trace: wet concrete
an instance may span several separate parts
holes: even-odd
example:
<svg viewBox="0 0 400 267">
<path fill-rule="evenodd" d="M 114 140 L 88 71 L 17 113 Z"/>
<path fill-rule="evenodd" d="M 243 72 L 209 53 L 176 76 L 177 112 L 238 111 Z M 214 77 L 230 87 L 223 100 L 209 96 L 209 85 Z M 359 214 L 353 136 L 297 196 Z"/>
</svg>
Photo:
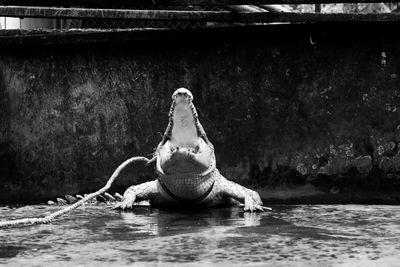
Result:
<svg viewBox="0 0 400 267">
<path fill-rule="evenodd" d="M 178 265 L 191 266 L 208 266 L 212 265 L 225 266 L 343 266 L 396 266 L 400 258 L 400 206 L 368 205 L 333 205 L 273 206 L 273 212 L 258 214 L 243 213 L 239 207 L 193 211 L 178 211 L 162 210 L 142 207 L 130 212 L 111 211 L 104 205 L 83 207 L 52 224 L 0 230 L 0 264 L 38 266 L 83 265 L 114 266 L 127 265 L 174 266 Z M 15 209 L 4 207 L 0 208 L 0 216 L 5 219 L 44 215 L 60 207 L 44 206 L 26 206 Z"/>
</svg>

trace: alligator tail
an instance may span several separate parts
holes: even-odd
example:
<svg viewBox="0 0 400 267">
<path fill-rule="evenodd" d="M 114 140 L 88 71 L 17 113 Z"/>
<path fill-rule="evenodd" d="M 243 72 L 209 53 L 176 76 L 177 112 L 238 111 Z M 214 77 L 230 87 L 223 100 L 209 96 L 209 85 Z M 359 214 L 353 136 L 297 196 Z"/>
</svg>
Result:
<svg viewBox="0 0 400 267">
<path fill-rule="evenodd" d="M 104 194 L 111 186 L 113 182 L 119 175 L 122 170 L 128 165 L 133 162 L 140 161 L 144 161 L 149 162 L 150 160 L 144 157 L 132 157 L 124 162 L 120 165 L 118 167 L 114 172 L 104 187 L 93 193 L 87 195 L 75 203 L 58 211 L 44 217 L 38 218 L 27 218 L 15 220 L 4 221 L 0 221 L 0 228 L 20 226 L 26 225 L 43 224 L 49 223 L 56 218 L 73 210 L 84 204 L 84 203 L 93 199 L 100 195 Z"/>
</svg>

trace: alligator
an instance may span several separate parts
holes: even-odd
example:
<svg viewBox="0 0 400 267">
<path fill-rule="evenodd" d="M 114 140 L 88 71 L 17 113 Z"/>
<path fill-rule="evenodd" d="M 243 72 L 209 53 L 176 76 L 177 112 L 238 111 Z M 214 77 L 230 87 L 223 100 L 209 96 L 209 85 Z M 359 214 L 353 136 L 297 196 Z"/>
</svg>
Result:
<svg viewBox="0 0 400 267">
<path fill-rule="evenodd" d="M 245 211 L 253 212 L 271 210 L 264 206 L 258 193 L 229 180 L 222 176 L 216 167 L 216 160 L 213 146 L 199 120 L 197 111 L 193 103 L 193 95 L 188 89 L 180 88 L 172 94 L 172 103 L 169 113 L 169 122 L 162 139 L 155 151 L 151 162 L 155 162 L 157 176 L 156 180 L 151 181 L 129 187 L 124 193 L 122 201 L 118 202 L 114 208 L 124 210 L 133 208 L 137 202 L 148 201 L 154 206 L 212 206 L 237 203 L 242 203 Z"/>
</svg>

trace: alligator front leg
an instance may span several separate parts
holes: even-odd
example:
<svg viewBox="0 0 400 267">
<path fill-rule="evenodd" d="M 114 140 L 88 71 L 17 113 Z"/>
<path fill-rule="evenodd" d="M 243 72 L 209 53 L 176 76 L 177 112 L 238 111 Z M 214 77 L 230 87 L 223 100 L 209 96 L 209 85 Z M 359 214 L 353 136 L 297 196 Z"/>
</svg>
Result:
<svg viewBox="0 0 400 267">
<path fill-rule="evenodd" d="M 221 175 L 216 180 L 214 185 L 217 192 L 222 196 L 226 197 L 230 197 L 244 204 L 244 211 L 248 211 L 252 212 L 257 211 L 264 211 L 271 210 L 271 208 L 263 206 L 262 201 L 258 193 L 254 191 L 244 187 L 234 182 L 228 180 Z"/>
<path fill-rule="evenodd" d="M 146 182 L 141 184 L 132 186 L 127 189 L 124 193 L 122 201 L 118 203 L 114 206 L 114 209 L 121 209 L 123 210 L 132 208 L 134 203 L 137 202 L 146 200 L 150 200 L 155 196 L 158 194 L 157 182 L 156 180 L 154 181 Z"/>
</svg>

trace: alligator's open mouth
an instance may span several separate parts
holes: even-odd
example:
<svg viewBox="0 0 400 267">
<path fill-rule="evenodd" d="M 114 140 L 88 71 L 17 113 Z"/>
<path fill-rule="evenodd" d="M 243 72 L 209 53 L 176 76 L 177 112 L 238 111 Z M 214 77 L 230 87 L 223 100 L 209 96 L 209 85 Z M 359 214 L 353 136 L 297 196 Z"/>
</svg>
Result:
<svg viewBox="0 0 400 267">
<path fill-rule="evenodd" d="M 169 124 L 166 131 L 164 138 L 157 150 L 157 170 L 162 173 L 167 174 L 175 174 L 180 173 L 184 174 L 191 173 L 202 173 L 207 170 L 210 166 L 213 154 L 213 148 L 211 144 L 208 140 L 197 117 L 197 113 L 193 103 L 192 104 L 193 97 L 190 91 L 183 88 L 176 90 L 172 96 L 172 104 L 169 116 L 170 116 Z"/>
</svg>

